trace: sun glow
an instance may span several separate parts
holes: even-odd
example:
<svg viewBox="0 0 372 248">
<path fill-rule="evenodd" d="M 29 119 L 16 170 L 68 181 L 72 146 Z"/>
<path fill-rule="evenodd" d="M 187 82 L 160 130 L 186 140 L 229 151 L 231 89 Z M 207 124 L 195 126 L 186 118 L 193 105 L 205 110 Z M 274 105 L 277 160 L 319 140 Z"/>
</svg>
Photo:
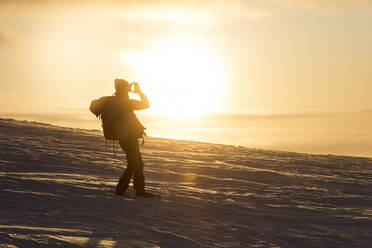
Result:
<svg viewBox="0 0 372 248">
<path fill-rule="evenodd" d="M 225 81 L 225 69 L 221 59 L 217 56 L 216 51 L 207 46 L 205 42 L 195 38 L 176 37 L 162 40 L 148 50 L 135 50 L 122 54 L 122 58 L 125 64 L 133 68 L 140 84 L 148 96 L 151 104 L 151 110 L 153 113 L 162 114 L 169 116 L 180 116 L 200 114 L 213 111 L 221 98 Z"/>
</svg>

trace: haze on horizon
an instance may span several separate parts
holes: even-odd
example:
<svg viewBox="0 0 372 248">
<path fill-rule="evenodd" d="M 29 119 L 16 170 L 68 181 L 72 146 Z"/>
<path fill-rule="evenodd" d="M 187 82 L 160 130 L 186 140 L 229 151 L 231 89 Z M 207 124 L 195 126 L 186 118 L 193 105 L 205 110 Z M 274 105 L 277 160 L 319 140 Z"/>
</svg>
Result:
<svg viewBox="0 0 372 248">
<path fill-rule="evenodd" d="M 92 99 L 113 93 L 113 78 L 120 77 L 139 83 L 150 99 L 152 109 L 141 114 L 152 134 L 164 137 L 190 139 L 263 148 L 297 151 L 372 156 L 372 99 L 370 95 L 372 90 L 372 4 L 368 1 L 319 1 L 313 0 L 219 1 L 97 1 L 10 1 L 0 1 L 0 116 L 42 121 L 76 127 L 99 128 L 99 122 L 85 110 Z"/>
</svg>

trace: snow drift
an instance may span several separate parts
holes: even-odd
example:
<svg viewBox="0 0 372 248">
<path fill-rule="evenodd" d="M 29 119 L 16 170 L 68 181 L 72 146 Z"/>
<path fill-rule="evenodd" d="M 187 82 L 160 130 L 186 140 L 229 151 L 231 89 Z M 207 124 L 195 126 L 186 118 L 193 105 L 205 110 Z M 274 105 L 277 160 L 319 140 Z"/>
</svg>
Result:
<svg viewBox="0 0 372 248">
<path fill-rule="evenodd" d="M 372 240 L 372 159 L 366 158 L 305 154 L 262 150 L 204 143 L 153 138 L 148 138 L 142 149 L 145 166 L 146 190 L 161 194 L 160 198 L 151 199 L 135 198 L 132 185 L 126 198 L 114 195 L 114 188 L 125 167 L 124 156 L 120 150 L 114 153 L 110 144 L 106 146 L 101 132 L 78 129 L 64 128 L 39 123 L 0 119 L 0 246 L 11 247 L 370 247 Z"/>
</svg>

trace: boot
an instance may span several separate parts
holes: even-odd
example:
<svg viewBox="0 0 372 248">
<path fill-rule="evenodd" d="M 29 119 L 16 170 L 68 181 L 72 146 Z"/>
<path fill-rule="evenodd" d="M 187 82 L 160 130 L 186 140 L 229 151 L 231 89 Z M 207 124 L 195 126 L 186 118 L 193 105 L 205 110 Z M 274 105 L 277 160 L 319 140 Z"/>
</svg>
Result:
<svg viewBox="0 0 372 248">
<path fill-rule="evenodd" d="M 126 190 L 127 190 L 129 182 L 128 184 L 126 181 L 127 180 L 123 180 L 121 177 L 116 187 L 116 189 L 115 194 L 118 195 L 125 195 Z"/>
<path fill-rule="evenodd" d="M 150 198 L 154 197 L 154 194 L 148 192 L 142 191 L 140 192 L 136 192 L 136 197 L 139 197 Z"/>
<path fill-rule="evenodd" d="M 115 194 L 118 195 L 125 195 L 126 189 L 122 184 L 118 184 L 116 187 L 116 189 Z"/>
</svg>

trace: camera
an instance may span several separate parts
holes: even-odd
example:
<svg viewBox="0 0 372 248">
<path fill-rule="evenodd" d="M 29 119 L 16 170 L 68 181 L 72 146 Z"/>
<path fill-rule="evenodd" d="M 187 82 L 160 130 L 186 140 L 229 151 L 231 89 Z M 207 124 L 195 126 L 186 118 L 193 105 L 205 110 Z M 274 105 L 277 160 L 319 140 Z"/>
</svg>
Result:
<svg viewBox="0 0 372 248">
<path fill-rule="evenodd" d="M 130 84 L 130 88 L 132 92 L 136 93 L 140 91 L 140 89 L 138 83 L 139 82 L 134 82 Z"/>
</svg>

